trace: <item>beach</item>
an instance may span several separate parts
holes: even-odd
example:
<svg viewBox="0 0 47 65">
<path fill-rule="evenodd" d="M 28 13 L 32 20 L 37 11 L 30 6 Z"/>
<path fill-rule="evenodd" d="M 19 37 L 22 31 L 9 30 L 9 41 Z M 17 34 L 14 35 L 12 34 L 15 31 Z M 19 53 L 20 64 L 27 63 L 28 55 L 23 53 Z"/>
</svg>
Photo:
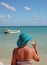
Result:
<svg viewBox="0 0 47 65">
<path fill-rule="evenodd" d="M 11 65 L 12 52 L 15 47 L 17 47 L 17 45 L 16 45 L 19 34 L 22 33 L 26 33 L 31 36 L 32 36 L 32 41 L 31 40 L 28 45 L 30 46 L 28 47 L 33 47 L 30 45 L 33 43 L 31 42 L 35 40 L 37 40 L 38 44 L 38 47 L 37 47 L 39 54 L 40 58 L 40 62 L 37 62 L 37 64 L 34 60 L 32 63 L 32 65 L 47 65 L 47 26 L 0 26 L 0 63 L 3 63 L 5 65 Z M 14 33 L 16 34 L 12 33 L 14 34 L 4 34 L 4 29 L 16 30 L 20 30 L 20 33 Z"/>
</svg>

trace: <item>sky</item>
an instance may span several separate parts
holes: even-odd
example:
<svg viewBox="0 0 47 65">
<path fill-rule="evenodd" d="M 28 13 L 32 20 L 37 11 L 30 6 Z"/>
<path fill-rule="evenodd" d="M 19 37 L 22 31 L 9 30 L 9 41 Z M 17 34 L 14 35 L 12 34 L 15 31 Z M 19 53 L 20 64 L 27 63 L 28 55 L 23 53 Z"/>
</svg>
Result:
<svg viewBox="0 0 47 65">
<path fill-rule="evenodd" d="M 0 0 L 0 26 L 47 26 L 47 0 Z"/>
</svg>

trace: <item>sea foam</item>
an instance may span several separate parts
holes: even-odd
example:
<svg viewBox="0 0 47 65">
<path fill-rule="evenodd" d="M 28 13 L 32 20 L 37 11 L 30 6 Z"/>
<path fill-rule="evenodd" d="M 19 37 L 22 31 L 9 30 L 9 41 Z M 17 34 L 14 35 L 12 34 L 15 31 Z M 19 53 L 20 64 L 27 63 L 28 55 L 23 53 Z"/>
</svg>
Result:
<svg viewBox="0 0 47 65">
<path fill-rule="evenodd" d="M 0 65 L 4 65 L 3 62 L 0 62 Z"/>
</svg>

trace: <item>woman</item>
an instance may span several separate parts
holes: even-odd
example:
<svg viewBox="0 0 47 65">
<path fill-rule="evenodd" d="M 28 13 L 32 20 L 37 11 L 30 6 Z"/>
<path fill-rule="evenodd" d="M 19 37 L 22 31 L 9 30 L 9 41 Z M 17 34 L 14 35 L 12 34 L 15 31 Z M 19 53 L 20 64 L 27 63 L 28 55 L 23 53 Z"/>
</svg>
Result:
<svg viewBox="0 0 47 65">
<path fill-rule="evenodd" d="M 32 60 L 34 60 L 38 62 L 39 60 L 39 56 L 36 48 L 37 46 L 36 42 L 35 44 L 32 44 L 33 48 L 33 49 L 28 47 L 28 43 L 27 45 L 28 41 L 29 41 L 33 38 L 32 37 L 27 35 L 27 34 L 24 33 L 19 35 L 19 40 L 18 38 L 17 44 L 18 48 L 14 48 L 13 52 L 11 65 L 32 65 Z"/>
</svg>

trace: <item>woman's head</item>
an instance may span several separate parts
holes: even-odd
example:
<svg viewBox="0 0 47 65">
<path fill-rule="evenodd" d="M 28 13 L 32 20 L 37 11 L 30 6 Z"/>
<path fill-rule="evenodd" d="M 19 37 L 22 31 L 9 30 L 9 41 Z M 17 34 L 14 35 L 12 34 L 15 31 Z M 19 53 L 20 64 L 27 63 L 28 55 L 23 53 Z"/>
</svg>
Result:
<svg viewBox="0 0 47 65">
<path fill-rule="evenodd" d="M 28 41 L 30 41 L 32 38 L 32 36 L 28 36 L 27 34 L 23 33 L 19 35 L 19 40 L 18 38 L 17 45 L 18 47 L 22 47 L 26 45 Z"/>
</svg>

